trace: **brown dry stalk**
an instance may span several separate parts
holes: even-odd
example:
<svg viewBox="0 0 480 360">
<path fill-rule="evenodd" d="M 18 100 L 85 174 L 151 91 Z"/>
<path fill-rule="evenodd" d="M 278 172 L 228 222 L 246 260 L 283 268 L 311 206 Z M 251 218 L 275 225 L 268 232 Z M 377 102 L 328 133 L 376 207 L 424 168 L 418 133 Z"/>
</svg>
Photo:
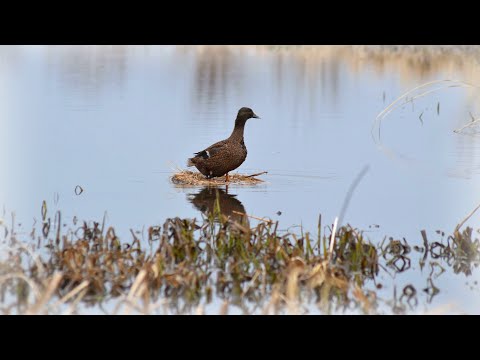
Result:
<svg viewBox="0 0 480 360">
<path fill-rule="evenodd" d="M 83 282 L 73 289 L 59 300 L 54 304 L 54 307 L 60 306 L 72 298 L 80 292 L 89 285 L 89 281 L 85 280 Z"/>
<path fill-rule="evenodd" d="M 26 314 L 35 314 L 46 305 L 53 295 L 59 284 L 64 274 L 60 273 L 55 273 L 57 274 L 54 274 L 49 283 L 43 295 L 39 301 L 30 308 L 32 309 L 27 310 Z"/>
<path fill-rule="evenodd" d="M 353 296 L 360 302 L 365 312 L 370 312 L 372 305 L 370 301 L 366 295 L 364 294 L 362 290 L 358 284 L 354 284 L 352 292 Z"/>
<path fill-rule="evenodd" d="M 297 314 L 299 305 L 298 297 L 299 293 L 298 278 L 302 271 L 299 266 L 294 265 L 287 277 L 286 297 L 288 309 L 291 314 Z"/>
<path fill-rule="evenodd" d="M 88 291 L 88 288 L 84 288 L 84 289 L 80 291 L 80 293 L 72 302 L 69 307 L 64 313 L 64 315 L 71 315 L 75 310 L 79 302 L 81 301 Z"/>
<path fill-rule="evenodd" d="M 137 294 L 137 291 L 142 283 L 148 272 L 144 269 L 142 269 L 138 274 L 127 296 L 127 301 L 131 302 L 134 298 L 134 297 L 142 295 L 140 294 L 142 293 Z"/>
<path fill-rule="evenodd" d="M 249 178 L 265 174 L 269 173 L 267 172 L 269 171 L 264 171 L 262 172 L 250 175 L 244 176 L 247 178 Z"/>
</svg>

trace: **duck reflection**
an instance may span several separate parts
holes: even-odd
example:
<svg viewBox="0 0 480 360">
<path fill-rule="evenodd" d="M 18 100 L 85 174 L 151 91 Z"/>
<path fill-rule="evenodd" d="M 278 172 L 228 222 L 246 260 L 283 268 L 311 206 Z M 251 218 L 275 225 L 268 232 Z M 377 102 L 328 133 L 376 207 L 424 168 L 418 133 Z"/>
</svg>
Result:
<svg viewBox="0 0 480 360">
<path fill-rule="evenodd" d="M 190 202 L 194 205 L 194 207 L 206 215 L 215 214 L 215 209 L 217 198 L 221 214 L 245 226 L 249 226 L 248 216 L 244 215 L 246 211 L 242 203 L 237 199 L 237 195 L 228 193 L 228 186 L 226 191 L 222 189 L 218 188 L 205 187 L 199 192 L 195 194 L 189 194 L 187 197 Z"/>
</svg>

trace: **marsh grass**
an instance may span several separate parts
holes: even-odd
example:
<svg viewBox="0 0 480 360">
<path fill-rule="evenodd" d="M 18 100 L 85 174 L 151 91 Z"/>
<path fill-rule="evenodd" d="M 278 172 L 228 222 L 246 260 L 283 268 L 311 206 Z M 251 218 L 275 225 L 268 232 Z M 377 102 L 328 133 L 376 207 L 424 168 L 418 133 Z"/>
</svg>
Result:
<svg viewBox="0 0 480 360">
<path fill-rule="evenodd" d="M 215 300 L 221 304 L 213 313 L 227 313 L 234 307 L 244 313 L 276 314 L 280 313 L 299 314 L 311 311 L 311 305 L 322 313 L 354 312 L 359 313 L 405 313 L 415 310 L 422 292 L 409 284 L 394 294 L 393 299 L 381 299 L 377 290 L 381 287 L 379 280 L 411 269 L 413 247 L 404 240 L 386 239 L 376 246 L 360 230 L 347 225 L 336 228 L 319 226 L 318 234 L 314 235 L 301 229 L 300 233 L 279 230 L 279 222 L 259 221 L 253 228 L 224 215 L 218 204 L 213 212 L 199 220 L 174 218 L 167 219 L 163 224 L 152 226 L 141 236 L 132 231 L 132 239 L 127 242 L 119 239 L 114 228 L 99 222 L 85 223 L 68 230 L 57 224 L 62 231 L 51 228 L 48 233 L 32 234 L 32 240 L 28 244 L 18 241 L 15 231 L 10 231 L 8 249 L 0 263 L 0 311 L 5 314 L 63 314 L 82 313 L 89 306 L 111 314 L 192 313 L 204 314 L 206 308 Z M 469 275 L 479 262 L 479 241 L 475 239 L 473 230 L 468 227 L 443 240 L 430 242 L 423 231 L 424 247 L 414 246 L 415 251 L 423 255 L 419 266 L 430 266 L 432 270 L 423 293 L 430 302 L 440 291 L 433 282 L 450 266 L 456 274 Z M 48 220 L 45 206 L 44 222 Z"/>
<path fill-rule="evenodd" d="M 229 181 L 227 184 L 224 176 L 216 178 L 208 179 L 205 176 L 198 172 L 194 172 L 186 170 L 179 170 L 171 177 L 171 181 L 178 186 L 220 186 L 228 184 L 243 185 L 251 186 L 259 184 L 265 181 L 255 177 L 266 173 L 268 172 L 263 172 L 256 174 L 249 175 L 245 175 L 234 173 L 229 174 Z"/>
</svg>

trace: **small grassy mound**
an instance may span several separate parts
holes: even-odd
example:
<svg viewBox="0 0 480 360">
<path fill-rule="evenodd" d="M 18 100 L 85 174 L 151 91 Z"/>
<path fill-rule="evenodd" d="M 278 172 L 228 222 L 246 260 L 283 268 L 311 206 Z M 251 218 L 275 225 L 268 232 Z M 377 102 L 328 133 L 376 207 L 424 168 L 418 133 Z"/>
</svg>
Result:
<svg viewBox="0 0 480 360">
<path fill-rule="evenodd" d="M 173 175 L 170 180 L 175 184 L 181 186 L 219 186 L 228 184 L 243 185 L 255 185 L 265 181 L 254 177 L 268 173 L 266 172 L 250 175 L 234 174 L 229 174 L 229 181 L 227 184 L 225 181 L 225 176 L 209 179 L 208 180 L 205 176 L 198 172 L 194 172 L 186 170 L 181 170 Z"/>
</svg>

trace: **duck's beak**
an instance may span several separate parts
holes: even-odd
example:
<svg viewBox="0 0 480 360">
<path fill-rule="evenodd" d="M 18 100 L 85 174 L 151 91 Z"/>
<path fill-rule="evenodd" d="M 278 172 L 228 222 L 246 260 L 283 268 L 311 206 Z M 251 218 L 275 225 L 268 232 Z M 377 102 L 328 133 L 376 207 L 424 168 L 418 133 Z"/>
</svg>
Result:
<svg viewBox="0 0 480 360">
<path fill-rule="evenodd" d="M 260 117 L 255 114 L 254 113 L 253 118 L 257 118 L 260 119 Z"/>
</svg>

